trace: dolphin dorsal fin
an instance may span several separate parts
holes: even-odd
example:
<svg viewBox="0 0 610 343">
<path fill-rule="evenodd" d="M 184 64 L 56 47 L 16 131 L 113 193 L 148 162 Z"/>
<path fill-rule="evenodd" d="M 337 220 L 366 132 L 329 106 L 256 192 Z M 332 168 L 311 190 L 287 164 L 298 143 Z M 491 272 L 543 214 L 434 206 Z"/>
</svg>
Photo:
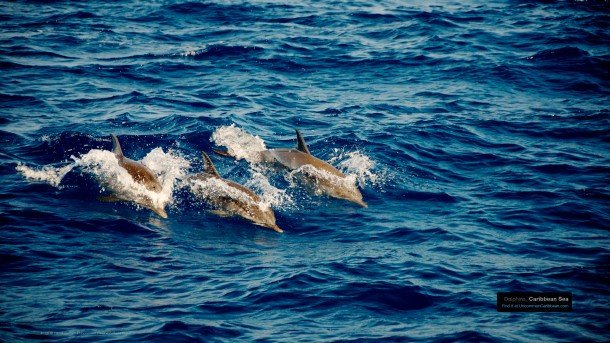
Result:
<svg viewBox="0 0 610 343">
<path fill-rule="evenodd" d="M 119 160 L 123 159 L 124 156 L 119 142 L 117 137 L 115 134 L 111 134 L 112 142 L 113 142 L 113 146 L 112 150 L 113 152 Z"/>
<path fill-rule="evenodd" d="M 204 168 L 206 173 L 211 174 L 215 176 L 220 178 L 220 176 L 213 163 L 208 155 L 204 152 L 202 152 L 203 157 L 204 161 Z"/>
<path fill-rule="evenodd" d="M 298 150 L 307 154 L 311 155 L 303 138 L 301 134 L 297 128 L 296 130 L 297 139 L 298 143 L 297 148 Z"/>
</svg>

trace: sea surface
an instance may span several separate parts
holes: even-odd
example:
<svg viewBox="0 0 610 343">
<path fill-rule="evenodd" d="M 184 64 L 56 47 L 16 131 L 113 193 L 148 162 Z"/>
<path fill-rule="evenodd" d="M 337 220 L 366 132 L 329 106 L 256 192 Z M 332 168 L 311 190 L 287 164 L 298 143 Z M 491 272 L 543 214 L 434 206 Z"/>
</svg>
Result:
<svg viewBox="0 0 610 343">
<path fill-rule="evenodd" d="M 0 15 L 0 341 L 5 342 L 531 342 L 608 342 L 610 335 L 610 5 L 607 1 L 264 1 L 1 1 Z M 312 154 L 338 168 L 362 193 L 368 208 L 321 194 L 292 171 L 254 162 L 247 157 L 265 148 L 295 148 L 297 128 L 302 133 Z M 221 176 L 249 187 L 274 209 L 281 234 L 239 218 L 218 216 L 188 180 L 204 169 L 201 152 L 209 153 Z M 164 189 L 154 200 L 166 206 L 167 220 L 135 202 L 109 202 L 110 182 L 136 187 L 112 154 L 110 134 L 118 135 L 125 156 L 146 164 L 158 177 Z M 566 313 L 506 313 L 495 310 L 498 291 L 573 292 L 573 311 Z M 238 159 L 217 155 L 211 149 L 232 149 Z"/>
</svg>

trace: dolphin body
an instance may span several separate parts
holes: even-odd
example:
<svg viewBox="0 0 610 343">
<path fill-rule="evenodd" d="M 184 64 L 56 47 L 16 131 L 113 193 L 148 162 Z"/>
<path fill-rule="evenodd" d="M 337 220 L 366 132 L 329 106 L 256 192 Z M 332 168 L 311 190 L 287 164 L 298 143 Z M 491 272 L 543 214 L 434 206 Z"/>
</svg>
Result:
<svg viewBox="0 0 610 343">
<path fill-rule="evenodd" d="M 297 140 L 297 149 L 287 148 L 278 148 L 265 150 L 260 153 L 260 158 L 262 162 L 279 164 L 291 170 L 295 170 L 308 165 L 312 168 L 303 168 L 303 180 L 315 186 L 320 192 L 334 198 L 343 199 L 357 204 L 367 208 L 368 206 L 362 199 L 362 195 L 356 186 L 348 182 L 345 175 L 328 163 L 312 156 L 299 130 L 296 130 Z M 228 152 L 213 150 L 223 155 L 230 155 Z"/>
<path fill-rule="evenodd" d="M 221 216 L 238 216 L 250 221 L 254 224 L 269 228 L 277 232 L 284 232 L 276 224 L 275 216 L 271 207 L 260 207 L 261 198 L 249 189 L 235 182 L 222 178 L 219 174 L 208 155 L 204 152 L 202 152 L 206 172 L 189 177 L 193 180 L 205 181 L 212 180 L 220 182 L 218 190 L 202 192 L 201 195 L 205 200 L 217 209 L 211 212 Z"/>
<path fill-rule="evenodd" d="M 113 144 L 112 152 L 114 153 L 118 161 L 119 166 L 125 169 L 135 182 L 144 185 L 147 190 L 158 193 L 162 191 L 162 186 L 153 172 L 142 163 L 132 160 L 124 156 L 120 144 L 116 135 L 112 134 L 111 136 Z M 163 218 L 169 218 L 164 208 L 156 205 L 149 196 L 142 194 L 129 199 L 127 199 L 122 195 L 116 195 L 102 198 L 102 200 L 123 200 L 132 201 L 145 207 L 150 209 Z"/>
</svg>

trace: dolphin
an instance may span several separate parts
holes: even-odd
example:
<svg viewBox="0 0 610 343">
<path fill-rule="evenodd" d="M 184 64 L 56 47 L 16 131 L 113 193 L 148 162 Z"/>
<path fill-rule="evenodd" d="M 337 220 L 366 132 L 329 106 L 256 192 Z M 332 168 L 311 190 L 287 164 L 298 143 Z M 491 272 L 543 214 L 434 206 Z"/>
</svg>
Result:
<svg viewBox="0 0 610 343">
<path fill-rule="evenodd" d="M 135 182 L 144 185 L 147 190 L 152 192 L 159 193 L 162 191 L 162 186 L 153 172 L 142 163 L 132 160 L 124 156 L 118 139 L 116 135 L 112 134 L 111 136 L 113 144 L 112 152 L 114 153 L 118 161 L 119 166 L 126 170 Z M 167 218 L 168 216 L 164 208 L 156 205 L 149 196 L 142 194 L 129 199 L 126 199 L 124 195 L 119 195 L 104 197 L 100 198 L 103 200 L 125 200 L 132 201 L 150 209 L 163 218 Z"/>
<path fill-rule="evenodd" d="M 296 170 L 305 166 L 310 167 L 301 169 L 304 173 L 303 180 L 313 185 L 322 193 L 334 198 L 343 199 L 357 204 L 365 208 L 369 207 L 362 199 L 362 195 L 359 190 L 355 185 L 348 181 L 344 174 L 328 163 L 313 156 L 310 152 L 300 132 L 296 128 L 297 142 L 297 148 L 279 148 L 264 150 L 260 152 L 260 160 L 263 162 L 281 165 L 291 170 Z M 227 151 L 213 150 L 221 155 L 230 156 Z"/>
<path fill-rule="evenodd" d="M 235 182 L 222 178 L 219 174 L 209 156 L 204 152 L 202 152 L 204 163 L 205 172 L 190 177 L 191 180 L 210 181 L 214 182 L 214 190 L 202 192 L 201 195 L 206 201 L 216 208 L 213 213 L 222 216 L 238 216 L 250 221 L 254 224 L 269 228 L 277 232 L 284 232 L 276 224 L 275 216 L 271 207 L 265 206 L 261 206 L 261 198 L 249 189 Z"/>
</svg>

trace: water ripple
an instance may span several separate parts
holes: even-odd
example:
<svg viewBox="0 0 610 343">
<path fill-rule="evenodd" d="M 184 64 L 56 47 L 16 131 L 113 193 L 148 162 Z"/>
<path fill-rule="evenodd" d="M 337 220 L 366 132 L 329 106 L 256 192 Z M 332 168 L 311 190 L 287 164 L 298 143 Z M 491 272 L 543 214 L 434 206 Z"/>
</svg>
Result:
<svg viewBox="0 0 610 343">
<path fill-rule="evenodd" d="M 405 4 L 393 1 L 336 3 L 305 0 L 297 5 L 268 2 L 190 2 L 76 3 L 1 2 L 0 67 L 4 75 L 0 93 L 0 212 L 2 219 L 0 234 L 0 341 L 183 341 L 422 342 L 607 341 L 608 322 L 608 265 L 610 141 L 608 26 L 609 10 L 605 1 L 525 1 L 487 4 L 478 2 Z M 242 132 L 223 141 L 250 158 L 264 148 L 296 148 L 295 128 L 301 131 L 312 154 L 338 168 L 357 183 L 368 209 L 326 196 L 279 166 L 217 155 L 219 131 Z M 209 154 L 221 176 L 247 186 L 272 204 L 283 235 L 236 218 L 219 217 L 187 188 L 189 176 L 206 170 L 200 152 Z M 118 166 L 109 135 L 119 134 L 125 155 L 148 165 L 164 183 L 167 220 L 134 203 L 99 201 L 108 194 L 108 165 Z M 568 291 L 574 294 L 573 312 L 548 316 L 498 313 L 495 309 L 497 291 Z"/>
</svg>

